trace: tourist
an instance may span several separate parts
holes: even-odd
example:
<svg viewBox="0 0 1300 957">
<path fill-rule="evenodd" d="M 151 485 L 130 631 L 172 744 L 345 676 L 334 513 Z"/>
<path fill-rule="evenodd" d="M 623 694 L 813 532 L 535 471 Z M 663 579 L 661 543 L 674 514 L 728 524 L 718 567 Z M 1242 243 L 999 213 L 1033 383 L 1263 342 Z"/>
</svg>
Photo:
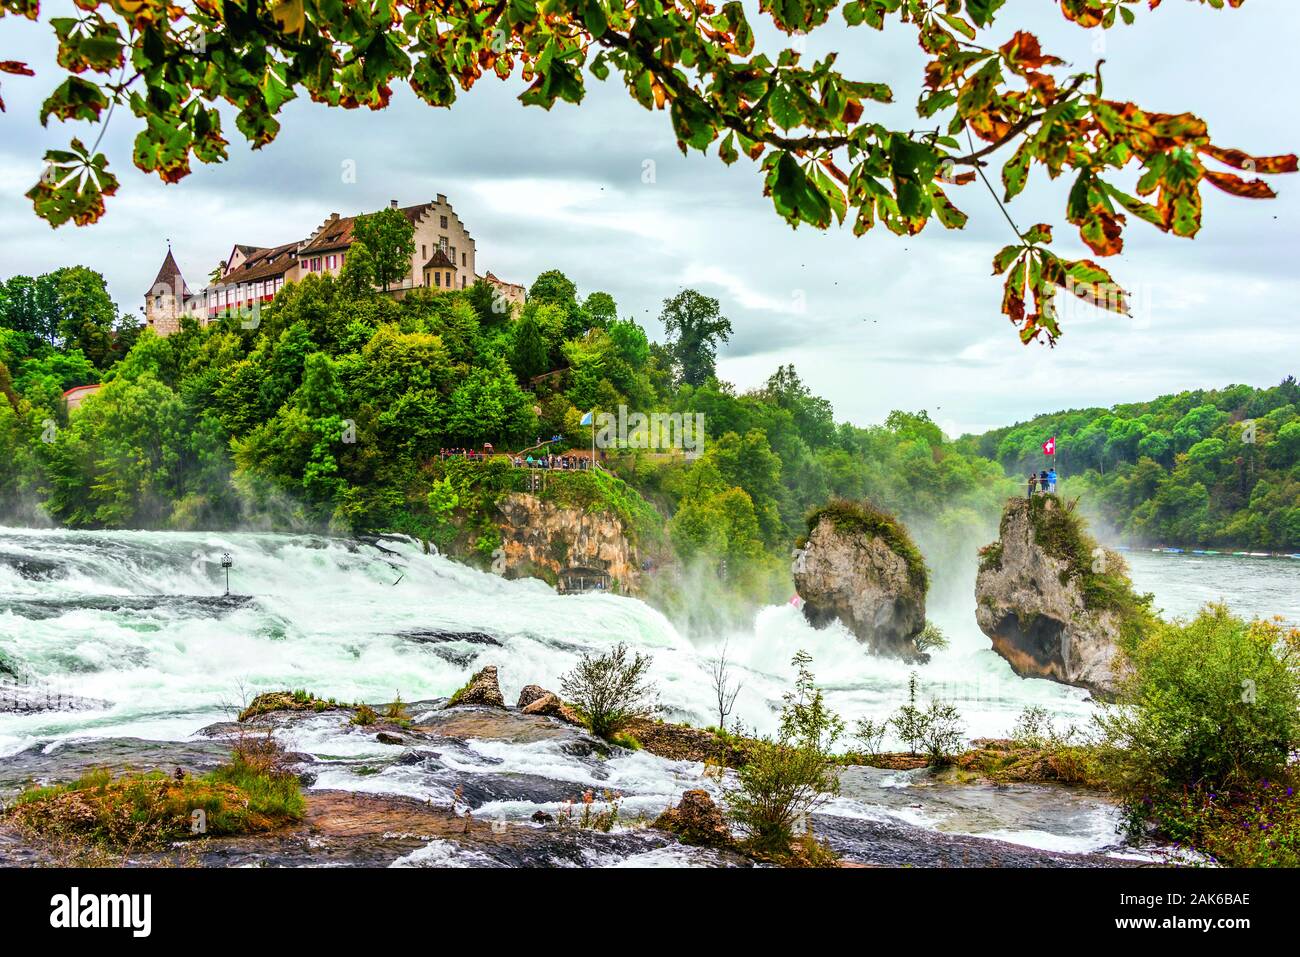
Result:
<svg viewBox="0 0 1300 957">
<path fill-rule="evenodd" d="M 1046 493 L 1049 491 L 1048 474 L 1047 470 L 1040 470 L 1039 475 L 1039 487 L 1042 492 Z"/>
<path fill-rule="evenodd" d="M 1055 469 L 1053 466 L 1048 473 L 1048 481 L 1050 492 L 1055 494 L 1057 489 L 1057 474 Z"/>
<path fill-rule="evenodd" d="M 1026 497 L 1031 499 L 1036 490 L 1038 478 L 1037 474 L 1032 471 L 1029 474 L 1027 484 L 1028 489 Z"/>
</svg>

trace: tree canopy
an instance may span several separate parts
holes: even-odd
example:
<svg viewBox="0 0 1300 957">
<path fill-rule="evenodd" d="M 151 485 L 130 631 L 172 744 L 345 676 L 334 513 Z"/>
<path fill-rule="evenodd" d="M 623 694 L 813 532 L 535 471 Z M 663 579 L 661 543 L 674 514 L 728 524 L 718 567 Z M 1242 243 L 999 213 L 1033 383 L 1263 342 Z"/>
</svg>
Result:
<svg viewBox="0 0 1300 957">
<path fill-rule="evenodd" d="M 688 288 L 675 296 L 665 300 L 660 318 L 668 338 L 667 347 L 675 361 L 681 380 L 688 385 L 700 386 L 715 373 L 717 343 L 728 341 L 732 331 L 731 323 L 722 313 L 718 300 Z"/>
<path fill-rule="evenodd" d="M 415 251 L 414 226 L 405 214 L 393 207 L 387 207 L 377 212 L 356 217 L 353 230 L 358 241 L 364 245 L 365 255 L 363 261 L 374 282 L 386 291 L 391 283 L 399 281 L 410 272 L 410 263 Z"/>
<path fill-rule="evenodd" d="M 848 28 L 882 30 L 891 21 L 914 33 L 927 58 L 911 129 L 892 129 L 880 122 L 871 106 L 895 99 L 887 83 L 841 75 L 834 54 L 810 63 L 796 48 L 760 52 L 744 6 L 734 0 L 719 7 L 591 0 L 342 3 L 337 0 L 237 0 L 176 3 L 159 0 L 78 0 L 76 17 L 52 17 L 63 75 L 42 106 L 39 118 L 105 123 L 119 105 L 139 124 L 132 158 L 137 167 L 174 183 L 190 173 L 192 159 L 214 164 L 228 158 L 219 102 L 234 108 L 236 129 L 256 148 L 274 140 L 284 104 L 302 94 L 331 107 L 385 109 L 397 84 L 407 84 L 425 103 L 445 108 L 487 74 L 523 82 L 522 103 L 549 109 L 556 101 L 582 102 L 587 72 L 602 81 L 617 73 L 633 98 L 647 109 L 666 110 L 680 150 L 713 151 L 727 165 L 744 156 L 758 165 L 764 191 L 785 221 L 822 228 L 848 221 L 859 235 L 879 223 L 898 235 L 916 235 L 933 217 L 950 230 L 967 224 L 952 196 L 985 175 L 994 154 L 1006 148 L 1000 201 L 1008 203 L 1023 190 L 1033 167 L 1070 182 L 1064 216 L 1097 258 L 1119 255 L 1130 215 L 1174 236 L 1192 238 L 1201 228 L 1202 184 L 1253 199 L 1275 195 L 1257 175 L 1296 171 L 1296 155 L 1258 156 L 1213 142 L 1205 122 L 1190 112 L 1156 113 L 1104 90 L 1101 67 L 1074 72 L 1027 31 L 996 24 L 1006 0 L 762 0 L 760 10 L 786 36 L 803 35 L 826 25 L 836 10 Z M 1129 310 L 1123 291 L 1094 259 L 1065 259 L 1052 252 L 1049 224 L 1020 227 L 1007 215 L 1016 236 L 994 259 L 994 273 L 1005 275 L 1002 309 L 1025 341 L 1055 342 L 1061 331 L 1053 301 L 1059 289 L 1115 313 Z M 45 172 L 28 194 L 39 216 L 53 224 L 95 222 L 120 184 L 104 155 L 75 137 L 67 149 L 48 151 Z M 1083 29 L 1106 29 L 1135 22 L 1139 0 L 1060 0 L 1060 13 Z M 40 17 L 38 0 L 0 0 L 0 14 Z M 1141 171 L 1134 195 L 1116 185 L 1113 175 L 1132 165 Z M 25 63 L 0 59 L 0 73 L 31 75 Z M 1161 0 L 1146 0 L 1152 17 Z M 1219 9 L 1225 0 L 1198 0 Z"/>
</svg>

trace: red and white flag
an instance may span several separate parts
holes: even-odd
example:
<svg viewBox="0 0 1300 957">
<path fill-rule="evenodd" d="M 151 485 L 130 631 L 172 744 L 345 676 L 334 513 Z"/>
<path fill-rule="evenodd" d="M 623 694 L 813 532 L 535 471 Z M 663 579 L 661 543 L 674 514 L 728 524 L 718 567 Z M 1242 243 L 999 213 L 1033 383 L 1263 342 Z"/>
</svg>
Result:
<svg viewBox="0 0 1300 957">
<path fill-rule="evenodd" d="M 1051 437 L 1041 445 L 1044 454 L 1050 456 L 1054 455 L 1056 451 L 1056 441 L 1055 437 Z"/>
</svg>

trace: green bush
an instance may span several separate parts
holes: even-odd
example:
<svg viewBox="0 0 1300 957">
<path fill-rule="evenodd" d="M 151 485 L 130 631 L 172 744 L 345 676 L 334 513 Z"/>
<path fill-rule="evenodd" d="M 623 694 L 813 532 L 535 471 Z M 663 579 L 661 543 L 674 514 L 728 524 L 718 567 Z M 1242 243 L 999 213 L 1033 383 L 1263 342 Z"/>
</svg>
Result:
<svg viewBox="0 0 1300 957">
<path fill-rule="evenodd" d="M 748 762 L 737 770 L 737 783 L 723 792 L 730 816 L 746 830 L 750 848 L 782 861 L 797 852 L 792 847 L 795 826 L 839 791 L 838 765 L 832 749 L 844 730 L 844 722 L 829 709 L 809 667 L 812 659 L 802 650 L 792 660 L 798 672 L 794 690 L 786 695 L 777 736 L 756 736 L 748 744 Z"/>
<path fill-rule="evenodd" d="M 583 652 L 576 666 L 560 679 L 563 697 L 579 711 L 594 734 L 609 740 L 633 721 L 653 717 L 659 710 L 653 685 L 646 679 L 652 660 L 650 656 L 634 653 L 629 657 L 627 646 L 620 642 L 604 655 Z"/>
<path fill-rule="evenodd" d="M 1289 757 L 1300 745 L 1300 636 L 1273 621 L 1247 621 L 1232 614 L 1225 605 L 1208 605 L 1191 621 L 1163 625 L 1131 653 L 1133 669 L 1123 685 L 1120 700 L 1096 719 L 1103 734 L 1103 753 L 1109 781 L 1124 802 L 1131 829 L 1153 824 L 1166 834 L 1198 829 L 1180 817 L 1188 796 L 1251 788 L 1265 780 L 1278 780 L 1286 773 Z"/>
<path fill-rule="evenodd" d="M 964 729 L 958 709 L 953 705 L 934 698 L 926 709 L 917 705 L 918 676 L 914 672 L 909 676 L 908 700 L 889 721 L 899 736 L 907 745 L 911 754 L 924 753 L 932 766 L 949 764 L 964 742 Z"/>
</svg>

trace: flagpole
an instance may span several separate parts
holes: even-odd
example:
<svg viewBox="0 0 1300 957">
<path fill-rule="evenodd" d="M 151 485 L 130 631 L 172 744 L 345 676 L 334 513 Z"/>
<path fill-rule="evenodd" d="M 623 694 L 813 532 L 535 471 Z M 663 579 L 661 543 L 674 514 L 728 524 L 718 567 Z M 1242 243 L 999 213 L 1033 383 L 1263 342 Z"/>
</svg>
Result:
<svg viewBox="0 0 1300 957">
<path fill-rule="evenodd" d="M 591 432 L 591 466 L 594 472 L 596 468 L 595 443 L 595 436 L 596 434 L 594 418 L 594 407 L 589 413 L 591 420 L 590 424 Z"/>
</svg>

